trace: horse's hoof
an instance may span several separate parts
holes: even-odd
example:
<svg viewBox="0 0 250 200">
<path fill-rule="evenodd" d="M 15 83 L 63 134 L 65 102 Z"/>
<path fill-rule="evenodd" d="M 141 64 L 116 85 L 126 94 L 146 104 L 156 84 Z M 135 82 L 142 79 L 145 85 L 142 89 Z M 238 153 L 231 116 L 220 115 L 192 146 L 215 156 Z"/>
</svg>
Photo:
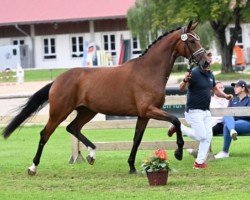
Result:
<svg viewBox="0 0 250 200">
<path fill-rule="evenodd" d="M 178 160 L 182 160 L 183 156 L 183 151 L 181 151 L 177 149 L 177 151 L 176 149 L 174 154 L 176 159 Z"/>
<path fill-rule="evenodd" d="M 130 169 L 129 174 L 137 174 L 137 170 L 135 169 L 131 170 Z"/>
<path fill-rule="evenodd" d="M 29 169 L 28 170 L 28 174 L 31 176 L 33 176 L 37 173 L 36 172 Z"/>
<path fill-rule="evenodd" d="M 173 124 L 169 129 L 167 135 L 170 137 L 174 136 L 172 135 L 176 132 L 176 128 Z"/>
<path fill-rule="evenodd" d="M 86 158 L 89 164 L 92 165 L 94 164 L 95 160 L 94 158 L 88 155 L 87 158 Z"/>
</svg>

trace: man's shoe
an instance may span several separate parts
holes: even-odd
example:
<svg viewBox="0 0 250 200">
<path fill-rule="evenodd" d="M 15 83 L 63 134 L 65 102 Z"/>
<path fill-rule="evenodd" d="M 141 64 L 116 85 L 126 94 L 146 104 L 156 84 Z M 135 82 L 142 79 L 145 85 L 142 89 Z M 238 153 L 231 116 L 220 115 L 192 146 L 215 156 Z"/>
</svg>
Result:
<svg viewBox="0 0 250 200">
<path fill-rule="evenodd" d="M 229 153 L 222 151 L 220 152 L 214 156 L 216 158 L 214 159 L 219 159 L 228 158 L 229 157 Z"/>
<path fill-rule="evenodd" d="M 234 141 L 237 140 L 238 132 L 237 134 L 236 130 L 232 129 L 230 132 L 230 135 L 231 137 Z"/>
<path fill-rule="evenodd" d="M 172 136 L 176 131 L 176 129 L 174 125 L 172 125 L 169 129 L 167 134 L 168 134 L 169 137 L 173 137 Z"/>
<path fill-rule="evenodd" d="M 198 153 L 198 149 L 186 149 L 189 155 L 194 156 L 192 157 L 197 158 Z M 206 160 L 207 161 L 215 160 L 215 158 L 213 154 L 211 153 L 213 152 L 209 152 Z"/>
<path fill-rule="evenodd" d="M 200 164 L 195 161 L 193 167 L 195 169 L 203 169 L 207 168 L 207 164 L 205 163 Z"/>
</svg>

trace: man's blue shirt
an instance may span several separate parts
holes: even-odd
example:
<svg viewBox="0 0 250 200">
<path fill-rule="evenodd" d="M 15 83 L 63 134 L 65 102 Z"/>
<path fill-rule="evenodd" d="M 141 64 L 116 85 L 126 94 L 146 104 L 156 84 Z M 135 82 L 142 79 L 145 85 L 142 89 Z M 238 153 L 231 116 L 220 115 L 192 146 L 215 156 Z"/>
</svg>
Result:
<svg viewBox="0 0 250 200">
<path fill-rule="evenodd" d="M 191 74 L 191 79 L 189 82 L 189 84 L 187 92 L 187 99 L 186 110 L 193 109 L 209 110 L 211 98 L 211 90 L 214 88 L 215 84 L 215 80 L 214 75 L 210 72 L 205 72 L 198 67 L 196 67 L 192 69 Z"/>
</svg>

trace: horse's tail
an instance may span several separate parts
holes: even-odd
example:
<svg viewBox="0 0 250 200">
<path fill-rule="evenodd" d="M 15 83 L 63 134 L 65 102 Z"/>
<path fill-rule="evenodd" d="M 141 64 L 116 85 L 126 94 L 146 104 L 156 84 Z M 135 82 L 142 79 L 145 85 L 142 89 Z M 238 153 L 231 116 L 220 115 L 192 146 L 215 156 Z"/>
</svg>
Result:
<svg viewBox="0 0 250 200">
<path fill-rule="evenodd" d="M 53 82 L 48 84 L 41 89 L 35 93 L 28 99 L 27 103 L 20 107 L 22 108 L 21 110 L 12 120 L 3 131 L 2 134 L 4 138 L 8 138 L 17 127 L 19 126 L 28 118 L 34 113 L 38 112 L 40 110 L 48 103 L 49 91 L 53 83 Z"/>
</svg>

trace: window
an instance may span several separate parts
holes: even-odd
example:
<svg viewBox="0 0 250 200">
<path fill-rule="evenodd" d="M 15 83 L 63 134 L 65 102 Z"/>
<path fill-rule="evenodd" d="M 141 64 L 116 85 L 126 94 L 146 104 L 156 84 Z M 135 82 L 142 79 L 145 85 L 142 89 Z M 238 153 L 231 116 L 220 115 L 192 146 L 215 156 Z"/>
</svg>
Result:
<svg viewBox="0 0 250 200">
<path fill-rule="evenodd" d="M 241 43 L 240 44 L 243 42 L 242 39 L 242 29 L 241 29 L 238 35 L 237 43 Z M 230 38 L 231 37 L 234 30 L 234 28 L 230 28 L 229 30 L 230 34 Z"/>
<path fill-rule="evenodd" d="M 44 38 L 43 41 L 44 55 L 44 59 L 55 59 L 56 57 L 56 49 L 55 38 Z"/>
<path fill-rule="evenodd" d="M 24 45 L 25 43 L 24 39 L 16 39 L 12 41 L 13 45 Z"/>
<path fill-rule="evenodd" d="M 12 52 L 15 57 L 17 54 L 17 50 L 15 49 L 13 49 L 13 52 Z"/>
<path fill-rule="evenodd" d="M 83 57 L 84 46 L 83 37 L 81 36 L 73 36 L 75 37 L 71 37 L 72 54 L 72 56 L 71 54 L 72 58 L 79 57 Z"/>
<path fill-rule="evenodd" d="M 141 54 L 141 50 L 139 40 L 137 37 L 134 37 L 131 39 L 132 43 L 132 53 L 135 54 Z"/>
<path fill-rule="evenodd" d="M 104 50 L 110 52 L 112 56 L 115 56 L 116 54 L 116 42 L 115 35 L 113 34 L 106 34 L 104 35 L 103 36 L 104 46 Z"/>
</svg>

